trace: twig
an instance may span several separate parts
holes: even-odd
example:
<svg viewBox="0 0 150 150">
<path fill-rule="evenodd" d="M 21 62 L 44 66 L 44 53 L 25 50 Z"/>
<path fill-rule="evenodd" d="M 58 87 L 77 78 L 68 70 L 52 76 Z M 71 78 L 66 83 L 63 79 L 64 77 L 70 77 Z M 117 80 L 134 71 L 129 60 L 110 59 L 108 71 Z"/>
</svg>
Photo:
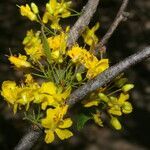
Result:
<svg viewBox="0 0 150 150">
<path fill-rule="evenodd" d="M 122 3 L 122 4 L 113 22 L 108 30 L 101 40 L 97 45 L 95 50 L 96 54 L 99 48 L 100 50 L 108 41 L 116 29 L 120 23 L 128 17 L 129 13 L 125 12 L 125 10 L 128 4 L 129 0 L 123 0 Z"/>
<path fill-rule="evenodd" d="M 16 150 L 30 150 L 38 140 L 41 136 L 42 138 L 43 133 L 42 130 L 38 129 L 40 130 L 32 130 L 32 129 L 28 132 L 27 132 L 19 142 L 18 145 L 13 149 Z"/>
<path fill-rule="evenodd" d="M 68 101 L 66 102 L 70 105 L 72 105 L 76 103 L 80 100 L 84 98 L 87 94 L 97 89 L 98 88 L 100 88 L 109 82 L 121 73 L 133 65 L 134 65 L 139 62 L 146 59 L 146 58 L 150 57 L 150 47 L 148 47 L 128 57 L 122 61 L 113 66 L 109 68 L 105 71 L 99 75 L 95 78 L 87 82 L 87 83 L 76 90 L 70 95 Z"/>
<path fill-rule="evenodd" d="M 68 47 L 71 47 L 77 40 L 81 34 L 84 30 L 87 25 L 88 27 L 88 23 L 89 24 L 92 17 L 95 12 L 97 7 L 99 3 L 99 0 L 88 0 L 87 4 L 84 6 L 82 10 L 82 14 L 71 29 L 69 34 L 67 43 Z"/>
</svg>

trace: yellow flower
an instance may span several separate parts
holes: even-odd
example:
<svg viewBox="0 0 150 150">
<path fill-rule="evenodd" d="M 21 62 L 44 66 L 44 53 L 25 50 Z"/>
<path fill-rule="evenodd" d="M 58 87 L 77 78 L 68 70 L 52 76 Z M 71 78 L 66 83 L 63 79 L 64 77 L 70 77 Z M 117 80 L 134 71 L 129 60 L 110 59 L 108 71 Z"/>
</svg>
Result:
<svg viewBox="0 0 150 150">
<path fill-rule="evenodd" d="M 29 30 L 27 33 L 27 34 L 23 41 L 23 45 L 25 46 L 24 48 L 26 52 L 26 54 L 30 56 L 32 60 L 36 61 L 40 60 L 43 55 L 44 57 L 44 53 L 40 37 L 40 32 L 38 32 L 34 33 L 33 30 Z"/>
<path fill-rule="evenodd" d="M 16 66 L 18 68 L 24 68 L 31 67 L 31 64 L 25 60 L 27 60 L 27 57 L 24 55 L 19 54 L 19 56 L 17 57 L 12 55 L 8 58 L 10 62 Z"/>
<path fill-rule="evenodd" d="M 94 64 L 96 65 L 90 68 L 89 69 L 86 76 L 87 76 L 88 79 L 94 78 L 96 76 L 106 70 L 109 66 L 109 60 L 107 59 L 102 59 L 96 64 Z"/>
<path fill-rule="evenodd" d="M 60 35 L 52 36 L 54 37 L 49 37 L 47 40 L 49 44 L 49 47 L 51 48 L 51 52 L 52 60 L 53 58 L 56 62 L 57 61 L 62 58 L 65 53 L 66 53 L 66 41 L 67 37 L 65 33 L 62 32 Z"/>
<path fill-rule="evenodd" d="M 52 82 L 44 82 L 43 84 L 42 82 L 41 88 L 38 90 L 40 91 L 35 93 L 35 98 L 34 103 L 41 103 L 41 107 L 44 111 L 47 107 L 47 106 L 51 106 L 56 107 L 64 103 L 66 99 L 70 94 L 71 90 L 71 88 L 67 88 L 65 91 L 59 90 L 59 88 Z"/>
<path fill-rule="evenodd" d="M 99 27 L 99 23 L 95 23 L 97 24 L 93 27 L 91 28 L 93 29 L 89 29 L 87 26 L 87 28 L 83 34 L 82 35 L 84 39 L 84 42 L 90 46 L 92 46 L 98 43 L 98 39 L 96 35 L 95 34 L 96 31 Z"/>
<path fill-rule="evenodd" d="M 27 17 L 32 21 L 37 21 L 37 17 L 35 13 L 31 11 L 31 9 L 29 5 L 27 3 L 26 6 L 22 6 L 24 5 L 20 6 L 20 11 L 22 16 L 26 16 Z"/>
<path fill-rule="evenodd" d="M 100 113 L 98 110 L 95 114 L 91 114 L 93 115 L 93 119 L 95 123 L 102 127 L 103 127 L 103 124 Z"/>
<path fill-rule="evenodd" d="M 100 101 L 96 99 L 91 99 L 83 101 L 84 107 L 88 107 L 97 106 L 99 105 Z"/>
<path fill-rule="evenodd" d="M 33 93 L 36 93 L 40 87 L 39 86 L 36 82 L 32 82 L 34 83 L 28 83 L 25 85 L 20 86 L 22 87 L 18 87 L 17 97 L 14 105 L 14 113 L 17 111 L 18 105 L 20 110 L 21 108 L 21 106 L 25 106 L 26 108 L 26 110 L 28 110 L 30 103 L 34 101 L 35 97 L 35 94 Z"/>
<path fill-rule="evenodd" d="M 125 102 L 122 107 L 122 112 L 126 114 L 127 114 L 131 113 L 133 109 L 131 103 L 129 102 Z"/>
<path fill-rule="evenodd" d="M 59 2 L 56 1 L 58 0 L 50 0 L 49 3 L 46 4 L 46 10 L 43 16 L 43 23 L 48 23 L 49 19 L 51 22 L 51 28 L 56 30 L 60 30 L 61 28 L 61 26 L 59 24 L 60 18 L 65 18 L 70 16 L 71 14 L 69 10 L 68 11 L 69 6 L 70 8 L 71 2 L 64 2 L 64 0 L 62 0 L 59 4 Z"/>
<path fill-rule="evenodd" d="M 27 84 L 31 84 L 35 81 L 34 80 L 31 74 L 26 74 L 25 77 L 25 83 Z"/>
<path fill-rule="evenodd" d="M 25 87 L 21 88 L 21 90 L 22 91 L 18 92 L 18 97 L 16 101 L 16 105 L 17 104 L 21 106 L 23 105 L 24 107 L 26 104 L 26 110 L 28 110 L 29 106 L 29 105 L 34 99 L 34 95 L 33 94 L 34 90 L 29 87 Z"/>
<path fill-rule="evenodd" d="M 13 105 L 16 101 L 18 96 L 17 93 L 18 95 L 18 88 L 15 82 L 13 81 L 4 81 L 2 85 L 2 89 L 1 94 L 3 96 L 7 102 Z"/>
<path fill-rule="evenodd" d="M 1 94 L 8 103 L 13 106 L 13 110 L 15 114 L 18 108 L 18 105 L 20 109 L 22 105 L 23 106 L 26 106 L 26 111 L 29 107 L 29 104 L 35 99 L 34 94 L 39 88 L 39 85 L 36 83 L 32 82 L 32 85 L 31 83 L 27 83 L 27 85 L 18 86 L 16 84 L 14 81 L 4 81 L 2 85 L 2 89 Z"/>
<path fill-rule="evenodd" d="M 64 55 L 66 47 L 66 36 L 64 32 L 63 32 L 59 35 L 55 35 L 57 36 L 50 37 L 47 39 L 49 44 L 50 48 L 55 51 L 56 50 L 62 51 Z"/>
<path fill-rule="evenodd" d="M 53 108 L 55 109 L 50 108 L 47 110 L 47 114 L 46 118 L 42 119 L 41 122 L 42 125 L 45 129 L 46 136 L 45 137 L 45 141 L 46 143 L 50 143 L 54 141 L 55 135 L 54 137 L 54 133 L 56 133 L 58 137 L 62 140 L 70 138 L 73 134 L 72 132 L 65 128 L 69 128 L 72 124 L 72 120 L 69 118 L 63 119 L 64 116 L 67 112 L 68 107 L 66 104 L 65 106 L 59 107 Z"/>
<path fill-rule="evenodd" d="M 108 112 L 113 115 L 121 116 L 123 112 L 124 113 L 127 114 L 132 112 L 132 107 L 131 103 L 127 102 L 126 102 L 129 98 L 129 94 L 127 94 L 121 93 L 118 99 L 114 97 L 111 97 L 109 102 L 108 100 L 108 104 L 109 108 Z"/>
<path fill-rule="evenodd" d="M 58 102 L 54 99 L 53 95 L 56 94 L 57 87 L 55 86 L 53 82 L 44 82 L 46 83 L 42 83 L 42 84 L 38 91 L 35 92 L 34 95 L 35 98 L 34 103 L 41 103 L 41 107 L 44 111 L 45 110 L 47 106 L 54 106 L 54 107 L 58 106 Z"/>
<path fill-rule="evenodd" d="M 52 15 L 54 16 L 58 16 L 64 18 L 69 17 L 71 14 L 69 10 L 67 9 L 70 7 L 71 3 L 71 1 L 66 2 L 63 0 L 61 0 L 60 4 L 59 2 L 56 1 L 58 0 L 50 0 L 49 3 L 46 4 L 47 11 Z"/>
<path fill-rule="evenodd" d="M 88 97 L 88 98 L 82 101 L 82 104 L 85 106 L 83 107 L 87 107 L 98 106 L 100 103 L 100 99 L 98 97 L 96 93 L 91 93 Z"/>
<path fill-rule="evenodd" d="M 96 76 L 101 73 L 109 67 L 109 63 L 108 59 L 101 59 L 100 61 L 92 54 L 85 49 L 81 48 L 77 45 L 72 48 L 72 49 L 68 51 L 68 55 L 71 57 L 72 61 L 76 63 L 80 63 L 85 66 L 88 70 L 86 75 L 88 79 L 90 79 Z"/>
<path fill-rule="evenodd" d="M 51 25 L 50 25 L 52 29 L 59 30 L 61 30 L 61 26 L 59 24 L 60 18 L 56 16 L 52 16 L 49 12 L 46 11 L 43 16 L 43 19 L 42 20 L 44 24 L 48 23 L 49 20 L 51 20 Z"/>
<path fill-rule="evenodd" d="M 98 59 L 92 54 L 85 49 L 78 46 L 79 45 L 74 45 L 76 46 L 73 46 L 71 50 L 68 51 L 68 55 L 71 57 L 72 61 L 76 63 L 80 63 L 85 66 L 85 67 L 89 69 L 91 67 L 95 66 L 95 65 L 98 61 Z"/>
</svg>

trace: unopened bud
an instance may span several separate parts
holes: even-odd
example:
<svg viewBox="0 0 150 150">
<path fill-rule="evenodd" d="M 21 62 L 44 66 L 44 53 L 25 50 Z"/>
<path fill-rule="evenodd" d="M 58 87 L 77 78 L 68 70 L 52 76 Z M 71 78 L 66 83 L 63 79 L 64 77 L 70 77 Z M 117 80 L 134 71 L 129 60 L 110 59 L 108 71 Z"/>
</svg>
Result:
<svg viewBox="0 0 150 150">
<path fill-rule="evenodd" d="M 122 89 L 123 92 L 127 92 L 134 88 L 134 85 L 132 84 L 127 84 L 123 86 Z"/>
<path fill-rule="evenodd" d="M 119 121 L 116 117 L 112 117 L 110 121 L 111 125 L 117 130 L 121 130 L 122 127 Z"/>
<path fill-rule="evenodd" d="M 127 114 L 131 113 L 133 108 L 132 107 L 131 103 L 129 102 L 125 102 L 122 107 L 122 112 L 126 114 Z"/>
<path fill-rule="evenodd" d="M 78 82 L 82 81 L 82 77 L 81 73 L 77 73 L 76 76 L 77 81 L 80 81 Z"/>
<path fill-rule="evenodd" d="M 63 62 L 63 59 L 61 58 L 59 58 L 58 62 L 61 63 Z"/>
<path fill-rule="evenodd" d="M 118 99 L 116 97 L 112 96 L 110 96 L 110 100 L 112 101 L 116 101 Z"/>
<path fill-rule="evenodd" d="M 122 78 L 120 79 L 116 81 L 115 80 L 115 85 L 119 88 L 123 86 L 128 80 L 127 78 Z"/>
<path fill-rule="evenodd" d="M 38 8 L 36 4 L 32 2 L 31 5 L 32 11 L 36 14 L 40 13 L 39 12 Z"/>
<path fill-rule="evenodd" d="M 107 103 L 109 100 L 109 99 L 105 94 L 101 93 L 98 94 L 98 95 L 100 99 Z"/>
</svg>

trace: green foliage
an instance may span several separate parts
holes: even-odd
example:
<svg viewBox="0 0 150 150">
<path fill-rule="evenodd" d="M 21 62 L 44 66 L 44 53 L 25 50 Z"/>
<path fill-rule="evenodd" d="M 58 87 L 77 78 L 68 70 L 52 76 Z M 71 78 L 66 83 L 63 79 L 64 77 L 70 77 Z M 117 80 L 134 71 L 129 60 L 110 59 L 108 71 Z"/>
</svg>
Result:
<svg viewBox="0 0 150 150">
<path fill-rule="evenodd" d="M 79 113 L 81 114 L 76 115 L 76 124 L 77 130 L 81 130 L 87 122 L 88 121 L 91 119 L 92 119 L 92 117 L 84 114 L 83 113 Z"/>
</svg>

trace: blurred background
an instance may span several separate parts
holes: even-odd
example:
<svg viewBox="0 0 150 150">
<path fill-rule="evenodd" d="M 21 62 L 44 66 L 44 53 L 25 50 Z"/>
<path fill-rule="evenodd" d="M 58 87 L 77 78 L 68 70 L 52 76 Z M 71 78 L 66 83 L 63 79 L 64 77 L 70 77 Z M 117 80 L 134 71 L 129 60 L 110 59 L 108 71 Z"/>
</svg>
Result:
<svg viewBox="0 0 150 150">
<path fill-rule="evenodd" d="M 135 84 L 131 99 L 134 109 L 133 113 L 124 117 L 121 121 L 124 129 L 118 132 L 109 127 L 101 128 L 91 123 L 87 124 L 85 128 L 80 132 L 76 131 L 75 136 L 70 139 L 65 141 L 61 141 L 48 145 L 40 140 L 33 150 L 46 150 L 48 149 L 65 150 L 75 149 L 88 150 L 149 150 L 150 148 L 150 59 L 149 59 L 127 70 L 125 74 L 129 79 L 130 82 Z M 146 46 L 150 45 L 150 0 L 138 0 L 134 1 L 130 0 L 127 11 L 130 12 L 130 17 L 126 22 L 122 22 L 109 41 L 107 45 L 107 53 L 111 60 L 112 65 Z M 23 53 L 22 41 L 26 33 L 26 30 L 31 28 L 36 25 L 20 15 L 19 13 L 19 9 L 16 5 L 32 2 L 28 0 L 0 0 L 0 85 L 5 80 L 15 80 L 20 78 L 22 74 L 13 70 L 8 61 L 6 55 L 9 55 L 9 48 L 13 54 L 18 53 Z M 22 120 L 18 115 L 14 116 L 11 110 L 0 96 L 0 150 L 11 150 L 18 142 L 27 130 L 29 125 L 27 122 Z M 101 0 L 95 15 L 92 20 L 90 26 L 94 25 L 95 22 L 100 22 L 100 28 L 97 33 L 100 38 L 104 35 L 114 19 L 117 12 L 121 4 L 122 0 Z M 78 11 L 84 6 L 87 0 L 73 0 L 73 8 Z M 66 19 L 63 23 L 73 25 L 77 18 Z M 46 1 L 36 0 L 35 3 L 42 8 L 45 2 Z"/>
</svg>

